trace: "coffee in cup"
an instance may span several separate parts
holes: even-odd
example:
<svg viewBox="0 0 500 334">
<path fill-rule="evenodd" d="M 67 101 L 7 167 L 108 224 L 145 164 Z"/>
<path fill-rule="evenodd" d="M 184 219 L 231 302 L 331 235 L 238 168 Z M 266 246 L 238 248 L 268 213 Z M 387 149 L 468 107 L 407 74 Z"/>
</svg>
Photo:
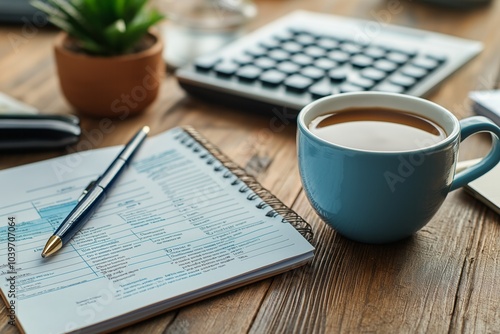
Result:
<svg viewBox="0 0 500 334">
<path fill-rule="evenodd" d="M 315 135 L 332 143 L 356 149 L 375 151 L 397 151 L 412 150 L 422 148 L 425 143 L 437 143 L 446 137 L 445 131 L 433 121 L 418 115 L 399 110 L 384 108 L 350 108 L 321 115 L 312 120 L 308 126 L 309 130 Z"/>
<path fill-rule="evenodd" d="M 317 100 L 302 109 L 298 117 L 298 157 L 300 176 L 307 198 L 318 215 L 328 224 L 344 236 L 357 241 L 371 243 L 385 243 L 399 240 L 411 235 L 420 229 L 433 217 L 450 191 L 460 188 L 493 168 L 500 160 L 500 128 L 486 118 L 477 116 L 458 121 L 452 113 L 431 101 L 406 95 L 377 92 L 361 92 L 334 95 Z M 460 142 L 472 134 L 485 131 L 492 133 L 493 145 L 489 154 L 476 165 L 455 175 Z"/>
</svg>

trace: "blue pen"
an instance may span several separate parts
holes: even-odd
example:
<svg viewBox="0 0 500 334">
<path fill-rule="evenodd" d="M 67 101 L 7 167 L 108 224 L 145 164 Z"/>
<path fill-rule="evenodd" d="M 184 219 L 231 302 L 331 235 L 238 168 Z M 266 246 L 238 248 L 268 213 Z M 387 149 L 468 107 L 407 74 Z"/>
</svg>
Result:
<svg viewBox="0 0 500 334">
<path fill-rule="evenodd" d="M 144 126 L 128 143 L 103 174 L 97 180 L 92 182 L 83 193 L 83 197 L 58 228 L 46 243 L 41 255 L 44 258 L 55 253 L 71 240 L 71 239 L 91 217 L 94 212 L 104 200 L 108 192 L 116 181 L 144 140 L 147 136 L 150 130 L 149 126 Z"/>
</svg>

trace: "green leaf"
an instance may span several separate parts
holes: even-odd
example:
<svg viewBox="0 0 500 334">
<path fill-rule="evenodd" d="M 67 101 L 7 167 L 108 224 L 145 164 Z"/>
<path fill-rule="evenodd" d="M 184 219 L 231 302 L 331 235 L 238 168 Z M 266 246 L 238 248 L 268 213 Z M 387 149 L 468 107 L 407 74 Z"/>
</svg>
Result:
<svg viewBox="0 0 500 334">
<path fill-rule="evenodd" d="M 138 13 L 140 13 L 143 9 L 147 2 L 147 0 L 126 0 L 127 4 L 127 10 L 125 16 L 124 16 L 127 20 L 128 21 L 132 21 Z"/>
<path fill-rule="evenodd" d="M 118 17 L 123 18 L 125 18 L 126 8 L 126 0 L 116 0 L 115 3 L 115 13 Z"/>
<path fill-rule="evenodd" d="M 114 23 L 114 24 L 109 26 L 104 32 L 104 33 L 109 44 L 110 49 L 111 49 L 116 53 L 120 53 L 121 49 L 123 35 L 126 28 L 124 23 L 123 20 L 119 20 Z"/>
<path fill-rule="evenodd" d="M 136 44 L 148 33 L 149 28 L 164 18 L 161 13 L 147 6 L 148 0 L 46 0 L 46 4 L 40 0 L 31 0 L 34 6 L 47 14 L 50 21 L 78 40 L 79 46 L 89 53 L 107 56 L 131 52 Z"/>
<path fill-rule="evenodd" d="M 39 0 L 35 0 L 37 1 L 30 1 L 30 4 L 34 7 L 49 15 L 50 16 L 56 16 L 61 17 L 63 13 L 55 8 L 51 6 L 46 3 Z"/>
</svg>

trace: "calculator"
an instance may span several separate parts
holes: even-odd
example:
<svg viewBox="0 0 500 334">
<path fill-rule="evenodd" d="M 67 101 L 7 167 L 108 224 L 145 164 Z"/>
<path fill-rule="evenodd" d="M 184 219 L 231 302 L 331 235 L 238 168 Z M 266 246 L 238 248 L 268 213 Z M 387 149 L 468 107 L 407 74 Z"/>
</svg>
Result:
<svg viewBox="0 0 500 334">
<path fill-rule="evenodd" d="M 399 93 L 417 96 L 424 96 L 481 51 L 482 43 L 432 32 L 391 25 L 375 21 L 367 21 L 319 13 L 296 11 L 273 22 L 235 41 L 212 54 L 199 57 L 192 63 L 177 70 L 176 76 L 180 85 L 189 93 L 210 100 L 232 104 L 238 107 L 266 113 L 285 110 L 289 113 L 296 114 L 306 105 L 315 100 L 329 95 L 347 92 L 376 91 Z"/>
</svg>

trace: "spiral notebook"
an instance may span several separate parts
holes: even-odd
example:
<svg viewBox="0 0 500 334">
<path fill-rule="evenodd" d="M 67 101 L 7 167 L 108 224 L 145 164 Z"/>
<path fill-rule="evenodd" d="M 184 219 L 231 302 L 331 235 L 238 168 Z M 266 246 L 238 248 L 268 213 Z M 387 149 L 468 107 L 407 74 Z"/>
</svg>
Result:
<svg viewBox="0 0 500 334">
<path fill-rule="evenodd" d="M 43 260 L 39 254 L 45 242 L 75 204 L 84 186 L 103 171 L 120 149 L 116 147 L 81 152 L 11 169 L 0 171 L 0 182 L 5 190 L 0 195 L 0 218 L 3 223 L 0 232 L 0 268 L 4 279 L 1 286 L 2 296 L 7 305 L 11 323 L 27 333 L 48 333 L 109 331 L 201 299 L 301 266 L 313 258 L 312 231 L 309 225 L 192 128 L 175 128 L 147 140 L 104 203 L 74 239 L 54 256 Z"/>
</svg>

